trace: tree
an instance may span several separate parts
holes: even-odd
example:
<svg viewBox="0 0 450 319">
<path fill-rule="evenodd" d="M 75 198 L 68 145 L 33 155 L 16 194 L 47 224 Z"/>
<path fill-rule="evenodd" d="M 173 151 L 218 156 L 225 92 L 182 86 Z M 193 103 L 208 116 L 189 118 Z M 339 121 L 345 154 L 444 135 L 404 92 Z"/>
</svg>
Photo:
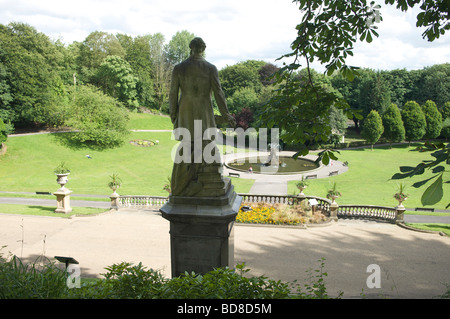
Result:
<svg viewBox="0 0 450 319">
<path fill-rule="evenodd" d="M 429 67 L 424 68 L 421 73 L 421 81 L 417 88 L 421 94 L 421 99 L 417 99 L 416 101 L 421 104 L 424 104 L 427 100 L 431 100 L 435 102 L 437 106 L 442 107 L 446 102 L 450 100 L 450 63 L 446 63 L 444 64 L 440 64 Z"/>
<path fill-rule="evenodd" d="M 61 55 L 47 36 L 29 25 L 21 23 L 11 23 L 7 26 L 0 25 L 0 41 L 1 45 L 0 54 L 0 83 L 2 92 L 0 108 L 0 113 L 4 120 L 9 121 L 16 127 L 38 126 L 47 124 L 54 125 L 59 121 L 55 119 L 56 109 L 65 97 L 65 90 L 63 82 L 58 72 L 61 64 Z"/>
<path fill-rule="evenodd" d="M 442 115 L 438 110 L 435 103 L 429 99 L 422 107 L 423 112 L 425 116 L 426 122 L 426 131 L 424 135 L 425 139 L 431 139 L 439 137 L 442 127 Z"/>
<path fill-rule="evenodd" d="M 259 101 L 258 96 L 252 87 L 244 87 L 234 92 L 232 97 L 227 99 L 227 102 L 230 113 L 235 114 L 240 113 L 242 109 L 246 108 L 251 110 L 253 114 L 257 110 L 259 105 Z"/>
<path fill-rule="evenodd" d="M 81 146 L 95 148 L 112 148 L 121 145 L 125 137 L 130 133 L 127 127 L 128 117 L 128 112 L 117 100 L 103 93 L 98 89 L 90 85 L 79 85 L 77 89 L 72 91 L 72 95 L 71 102 L 68 107 L 69 108 L 65 123 L 68 126 L 72 128 L 74 132 L 64 136 L 72 146 Z"/>
<path fill-rule="evenodd" d="M 169 85 L 171 73 L 171 67 L 166 63 L 166 59 L 164 49 L 164 43 L 165 39 L 163 34 L 157 33 L 150 37 L 149 41 L 150 45 L 150 59 L 153 66 L 154 66 L 152 74 L 154 81 L 155 100 L 156 106 L 160 112 L 164 110 L 168 110 L 168 99 Z"/>
<path fill-rule="evenodd" d="M 450 120 L 450 102 L 446 102 L 443 107 L 441 112 L 443 121 L 443 124 L 446 123 L 450 124 L 450 123 L 448 123 Z M 443 127 L 441 133 L 447 140 L 450 136 L 450 125 L 443 125 Z"/>
<path fill-rule="evenodd" d="M 263 65 L 258 71 L 260 78 L 261 83 L 265 86 L 273 85 L 275 82 L 274 76 L 275 74 L 280 68 L 271 63 L 266 63 L 268 64 Z"/>
<path fill-rule="evenodd" d="M 366 78 L 361 84 L 359 95 L 359 105 L 362 110 L 362 114 L 365 118 L 369 114 L 371 110 L 376 110 L 379 114 L 383 114 L 385 110 L 391 103 L 390 93 L 388 85 L 379 72 L 377 73 L 372 73 L 370 77 Z"/>
<path fill-rule="evenodd" d="M 96 76 L 96 81 L 106 94 L 116 98 L 130 108 L 134 109 L 139 106 L 136 98 L 137 94 L 136 89 L 137 78 L 132 74 L 132 70 L 130 64 L 118 56 L 109 55 L 111 56 L 106 57 L 98 69 Z"/>
<path fill-rule="evenodd" d="M 420 106 L 417 102 L 413 101 L 408 101 L 404 106 L 401 112 L 402 118 L 404 124 L 405 130 L 405 136 L 406 140 L 410 142 L 412 141 L 421 139 L 425 135 L 426 131 L 426 120 L 422 110 Z"/>
<path fill-rule="evenodd" d="M 165 51 L 168 64 L 173 66 L 189 58 L 190 54 L 190 50 L 189 45 L 192 40 L 195 36 L 194 34 L 184 30 L 182 31 L 178 31 L 172 38 L 165 48 Z"/>
<path fill-rule="evenodd" d="M 97 70 L 106 57 L 110 55 L 114 55 L 123 58 L 125 57 L 125 51 L 117 37 L 106 32 L 98 31 L 94 31 L 88 35 L 84 41 L 80 44 L 77 62 L 79 68 L 78 72 L 80 76 L 80 82 L 95 84 L 94 76 Z"/>
<path fill-rule="evenodd" d="M 369 6 L 366 0 L 338 1 L 320 0 L 316 1 L 306 0 L 295 0 L 302 14 L 301 22 L 296 26 L 297 36 L 291 45 L 292 52 L 284 55 L 280 59 L 289 58 L 292 62 L 280 69 L 277 78 L 279 86 L 278 96 L 272 99 L 268 112 L 281 114 L 271 116 L 276 120 L 267 122 L 272 125 L 278 124 L 281 129 L 291 130 L 296 127 L 290 120 L 285 123 L 278 122 L 287 114 L 292 113 L 292 108 L 300 108 L 304 114 L 308 114 L 314 118 L 320 118 L 329 112 L 329 108 L 332 104 L 344 110 L 348 116 L 352 116 L 352 111 L 344 99 L 318 88 L 311 82 L 300 91 L 291 75 L 302 66 L 300 60 L 304 59 L 308 71 L 310 63 L 317 62 L 325 66 L 328 76 L 338 71 L 349 80 L 353 80 L 358 74 L 358 68 L 346 64 L 347 57 L 353 55 L 353 46 L 358 41 L 372 42 L 373 38 L 378 36 L 376 23 L 383 21 L 378 6 L 372 1 Z M 422 26 L 427 29 L 422 36 L 432 42 L 450 28 L 448 22 L 448 7 L 445 0 L 429 1 L 421 1 L 420 8 L 421 12 L 417 15 L 417 26 Z M 304 155 L 308 153 L 306 145 L 323 135 L 299 132 L 298 134 L 289 134 L 288 138 L 293 142 L 304 145 L 300 153 Z M 397 8 L 405 11 L 418 4 L 420 0 L 384 0 L 388 4 L 397 4 Z M 326 150 L 320 154 L 324 158 L 329 158 L 331 150 Z M 270 118 L 269 114 L 262 115 Z M 324 128 L 323 133 L 328 130 Z"/>
<path fill-rule="evenodd" d="M 226 97 L 232 97 L 237 90 L 241 89 L 246 88 L 252 88 L 257 93 L 261 90 L 262 84 L 260 79 L 260 75 L 259 71 L 266 63 L 262 61 L 250 60 L 238 63 L 231 66 L 227 66 L 219 71 L 219 75 L 221 83 L 224 93 Z"/>
<path fill-rule="evenodd" d="M 140 106 L 152 107 L 155 103 L 155 94 L 154 85 L 155 85 L 153 76 L 155 67 L 152 60 L 151 51 L 151 35 L 138 36 L 134 38 L 126 35 L 118 34 L 117 37 L 126 52 L 125 59 L 130 65 L 132 70 L 132 74 L 136 76 L 137 80 L 136 85 L 136 98 Z"/>
<path fill-rule="evenodd" d="M 372 110 L 369 114 L 365 119 L 363 123 L 363 127 L 361 132 L 361 136 L 369 143 L 371 144 L 371 149 L 373 152 L 373 146 L 379 139 L 383 133 L 384 130 L 381 117 L 376 110 Z"/>
<path fill-rule="evenodd" d="M 405 138 L 405 130 L 402 119 L 400 111 L 396 104 L 391 104 L 386 110 L 382 116 L 382 120 L 384 129 L 383 135 L 390 144 L 390 149 L 393 142 L 402 142 Z"/>
<path fill-rule="evenodd" d="M 2 147 L 2 143 L 6 141 L 7 139 L 8 133 L 8 129 L 6 125 L 0 117 L 0 150 Z"/>
</svg>

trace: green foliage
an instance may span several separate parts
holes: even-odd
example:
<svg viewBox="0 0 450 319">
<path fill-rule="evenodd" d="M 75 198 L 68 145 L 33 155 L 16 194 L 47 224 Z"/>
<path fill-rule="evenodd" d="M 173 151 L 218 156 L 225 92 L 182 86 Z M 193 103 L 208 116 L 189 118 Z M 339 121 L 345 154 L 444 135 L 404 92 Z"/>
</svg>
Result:
<svg viewBox="0 0 450 319">
<path fill-rule="evenodd" d="M 5 142 L 7 139 L 8 131 L 7 127 L 4 123 L 2 119 L 0 117 L 0 149 L 1 147 L 1 143 Z"/>
<path fill-rule="evenodd" d="M 402 179 L 424 174 L 425 170 L 431 170 L 434 175 L 431 177 L 413 184 L 412 186 L 416 188 L 421 187 L 430 181 L 435 180 L 432 184 L 428 186 L 422 195 L 421 202 L 424 206 L 437 204 L 443 197 L 443 178 L 446 171 L 444 165 L 450 165 L 450 144 L 438 143 L 440 144 L 429 143 L 425 143 L 425 145 L 417 149 L 422 152 L 433 151 L 430 156 L 434 157 L 434 160 L 424 160 L 416 166 L 400 166 L 400 173 L 393 174 L 392 179 Z M 450 206 L 450 202 L 446 207 L 446 209 Z"/>
<path fill-rule="evenodd" d="M 448 139 L 449 137 L 450 139 L 450 102 L 446 102 L 443 107 L 441 111 L 441 112 L 443 123 L 442 131 L 441 132 L 444 137 Z"/>
<path fill-rule="evenodd" d="M 235 91 L 232 97 L 227 99 L 227 102 L 230 113 L 235 114 L 240 113 L 244 109 L 249 109 L 254 112 L 258 110 L 259 102 L 258 95 L 252 87 L 245 87 L 239 89 Z"/>
<path fill-rule="evenodd" d="M 372 110 L 364 121 L 363 126 L 363 128 L 361 132 L 361 136 L 369 143 L 373 146 L 379 139 L 381 136 L 384 130 L 381 117 L 377 111 L 376 110 Z"/>
<path fill-rule="evenodd" d="M 65 123 L 72 128 L 76 132 L 60 137 L 69 139 L 71 145 L 85 146 L 97 148 L 109 148 L 121 145 L 129 132 L 127 128 L 128 115 L 126 110 L 113 98 L 108 96 L 91 86 L 79 86 L 76 92 L 72 92 L 72 100 Z"/>
<path fill-rule="evenodd" d="M 266 63 L 262 61 L 250 60 L 246 60 L 248 61 L 241 62 L 231 66 L 227 66 L 219 71 L 219 75 L 221 83 L 224 93 L 227 98 L 232 97 L 238 90 L 246 88 L 251 89 L 257 93 L 261 90 L 262 86 L 259 71 Z"/>
<path fill-rule="evenodd" d="M 31 26 L 21 23 L 11 23 L 7 26 L 0 25 L 0 42 L 2 43 L 0 51 L 0 87 L 1 100 L 0 107 L 0 114 L 4 120 L 9 121 L 17 127 L 22 126 L 46 123 L 53 124 L 58 121 L 54 119 L 54 109 L 61 101 L 64 91 L 63 83 L 58 72 L 62 63 L 61 57 L 53 44 L 46 35 L 38 32 Z"/>
<path fill-rule="evenodd" d="M 45 299 L 60 298 L 66 296 L 66 273 L 58 268 L 45 257 L 39 257 L 33 264 L 25 263 L 15 255 L 10 258 L 4 258 L 0 253 L 0 299 Z"/>
<path fill-rule="evenodd" d="M 379 114 L 383 114 L 386 109 L 391 103 L 389 87 L 385 79 L 381 75 L 380 73 L 370 73 L 370 76 L 361 81 L 361 86 L 359 94 L 359 104 L 363 109 L 362 115 L 365 117 L 373 110 L 376 110 Z"/>
<path fill-rule="evenodd" d="M 404 124 L 405 130 L 405 137 L 407 141 L 412 141 L 421 139 L 425 135 L 426 131 L 426 120 L 422 110 L 419 104 L 414 101 L 408 101 L 404 106 L 401 112 L 402 118 Z"/>
<path fill-rule="evenodd" d="M 92 281 L 81 280 L 81 286 L 77 288 L 67 288 L 67 273 L 58 268 L 46 258 L 42 257 L 33 264 L 24 264 L 18 257 L 4 258 L 0 253 L 0 299 L 7 299 L 29 298 L 38 299 L 46 299 L 50 298 L 69 299 L 286 299 L 299 298 L 303 299 L 330 298 L 327 293 L 324 280 L 327 273 L 323 271 L 324 265 L 323 258 L 320 267 L 315 276 L 310 275 L 312 270 L 308 270 L 309 275 L 308 282 L 303 289 L 299 284 L 294 292 L 294 283 L 286 283 L 270 279 L 264 276 L 253 277 L 247 275 L 249 271 L 244 264 L 237 265 L 235 270 L 227 268 L 216 268 L 202 275 L 194 273 L 185 273 L 178 277 L 167 279 L 158 271 L 144 267 L 141 263 L 134 265 L 127 262 L 123 262 L 106 267 L 107 272 L 103 274 L 104 278 Z"/>
<path fill-rule="evenodd" d="M 386 4 L 396 4 L 398 9 L 406 12 L 410 6 L 411 8 L 420 3 L 420 9 L 422 10 L 417 16 L 417 27 L 427 27 L 421 36 L 428 39 L 428 41 L 432 41 L 438 38 L 445 33 L 446 30 L 450 30 L 450 26 L 448 22 L 449 7 L 447 0 L 439 0 L 435 1 L 431 0 L 420 1 L 416 0 L 385 0 Z"/>
<path fill-rule="evenodd" d="M 187 31 L 188 30 L 183 30 L 176 33 L 172 38 L 167 45 L 165 49 L 167 61 L 168 61 L 169 65 L 175 65 L 189 58 L 190 54 L 190 50 L 189 45 L 192 40 L 195 36 L 194 34 Z"/>
<path fill-rule="evenodd" d="M 104 59 L 98 70 L 96 75 L 97 81 L 105 93 L 112 97 L 116 98 L 125 105 L 131 109 L 134 109 L 138 107 L 138 103 L 136 99 L 137 94 L 136 90 L 137 78 L 133 75 L 131 67 L 128 62 L 117 56 L 110 55 Z"/>
<path fill-rule="evenodd" d="M 435 103 L 428 99 L 422 107 L 423 112 L 425 116 L 426 122 L 426 132 L 424 136 L 425 138 L 430 139 L 436 138 L 440 136 L 441 131 L 442 127 L 442 115 L 438 110 Z"/>
<path fill-rule="evenodd" d="M 384 129 L 383 135 L 390 143 L 403 141 L 405 138 L 405 130 L 401 116 L 400 110 L 398 108 L 396 104 L 391 104 L 386 110 L 382 117 L 382 122 Z"/>
</svg>

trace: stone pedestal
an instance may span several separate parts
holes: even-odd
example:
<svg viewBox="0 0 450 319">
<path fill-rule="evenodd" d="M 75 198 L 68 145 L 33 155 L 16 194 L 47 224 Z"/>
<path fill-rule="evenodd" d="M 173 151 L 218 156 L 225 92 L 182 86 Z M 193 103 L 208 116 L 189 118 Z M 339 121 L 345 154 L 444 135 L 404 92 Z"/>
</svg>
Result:
<svg viewBox="0 0 450 319">
<path fill-rule="evenodd" d="M 55 213 L 62 213 L 66 214 L 71 213 L 72 209 L 70 205 L 70 194 L 73 192 L 63 187 L 52 194 L 55 195 L 57 199 L 57 209 L 56 207 Z"/>
<path fill-rule="evenodd" d="M 185 272 L 192 272 L 203 274 L 219 267 L 234 267 L 234 235 L 233 228 L 235 219 L 240 207 L 242 198 L 235 193 L 229 179 L 224 179 L 226 192 L 224 196 L 205 197 L 193 197 L 169 196 L 169 201 L 160 210 L 164 218 L 170 221 L 171 259 L 172 277 L 176 277 Z"/>
<path fill-rule="evenodd" d="M 120 195 L 118 193 L 114 192 L 114 193 L 110 195 L 111 205 L 111 207 L 109 208 L 117 210 L 119 209 L 119 201 Z"/>
<path fill-rule="evenodd" d="M 330 219 L 336 221 L 338 221 L 337 212 L 339 206 L 336 202 L 332 202 L 334 203 L 331 203 L 329 208 L 330 210 Z"/>
<path fill-rule="evenodd" d="M 404 223 L 404 214 L 405 210 L 406 210 L 404 206 L 400 204 L 399 206 L 395 207 L 396 211 L 396 223 Z"/>
</svg>

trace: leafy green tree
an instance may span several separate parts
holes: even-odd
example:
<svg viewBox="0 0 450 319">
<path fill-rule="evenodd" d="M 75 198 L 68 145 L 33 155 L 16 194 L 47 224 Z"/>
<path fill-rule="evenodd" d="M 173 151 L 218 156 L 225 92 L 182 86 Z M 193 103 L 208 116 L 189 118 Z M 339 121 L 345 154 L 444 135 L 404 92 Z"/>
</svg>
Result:
<svg viewBox="0 0 450 319">
<path fill-rule="evenodd" d="M 2 117 L 6 116 L 5 120 L 9 120 L 16 127 L 22 127 L 48 124 L 52 125 L 59 121 L 54 119 L 55 109 L 65 96 L 65 89 L 59 73 L 61 57 L 53 44 L 45 34 L 37 32 L 35 28 L 23 23 L 11 23 L 7 26 L 0 25 L 0 40 L 1 46 L 0 53 L 1 69 L 0 82 L 3 90 L 2 101 L 0 105 Z"/>
<path fill-rule="evenodd" d="M 172 38 L 166 46 L 165 51 L 168 64 L 173 66 L 189 58 L 190 54 L 190 50 L 189 45 L 192 40 L 195 36 L 194 34 L 187 31 L 186 29 L 182 31 L 178 31 Z"/>
<path fill-rule="evenodd" d="M 422 107 L 423 112 L 425 116 L 426 122 L 426 132 L 424 136 L 425 138 L 430 139 L 436 138 L 440 135 L 442 127 L 442 115 L 438 110 L 435 103 L 429 99 Z"/>
<path fill-rule="evenodd" d="M 373 146 L 379 139 L 383 133 L 384 130 L 381 117 L 376 110 L 372 110 L 369 114 L 364 120 L 361 135 L 367 142 L 371 144 L 371 149 L 373 152 Z"/>
<path fill-rule="evenodd" d="M 224 93 L 226 97 L 232 97 L 236 91 L 245 87 L 252 88 L 257 93 L 261 90 L 262 86 L 259 71 L 266 63 L 262 61 L 250 60 L 238 63 L 231 66 L 227 66 L 219 71 L 219 75 L 221 83 Z"/>
<path fill-rule="evenodd" d="M 155 103 L 155 95 L 154 84 L 155 86 L 153 75 L 155 67 L 151 55 L 151 42 L 152 36 L 150 35 L 139 36 L 132 38 L 129 36 L 121 35 L 117 35 L 118 38 L 126 52 L 125 60 L 129 63 L 132 69 L 132 73 L 137 77 L 136 87 L 137 97 L 136 97 L 140 106 L 152 107 Z"/>
<path fill-rule="evenodd" d="M 405 136 L 406 140 L 410 142 L 412 141 L 421 139 L 425 135 L 426 131 L 426 120 L 422 110 L 420 106 L 417 102 L 413 101 L 408 101 L 404 106 L 401 112 L 402 118 L 404 124 L 405 130 Z"/>
<path fill-rule="evenodd" d="M 384 129 L 383 135 L 390 144 L 390 148 L 393 142 L 402 142 L 405 138 L 405 130 L 402 119 L 400 111 L 396 104 L 391 104 L 386 110 L 382 116 L 382 120 Z"/>
<path fill-rule="evenodd" d="M 71 145 L 78 145 L 95 148 L 112 148 L 121 145 L 126 137 L 129 133 L 127 126 L 128 118 L 128 111 L 115 99 L 103 93 L 98 89 L 89 85 L 79 85 L 76 91 L 71 92 L 72 97 L 67 114 L 65 124 L 73 129 L 75 132 L 66 135 Z"/>
<path fill-rule="evenodd" d="M 133 110 L 139 106 L 136 98 L 137 94 L 136 89 L 137 78 L 133 74 L 130 64 L 118 56 L 109 55 L 111 56 L 106 57 L 98 69 L 96 76 L 97 81 L 105 93 L 117 99 Z"/>
<path fill-rule="evenodd" d="M 445 121 L 450 121 L 450 102 L 446 102 L 443 107 L 441 112 L 443 121 L 443 124 L 448 122 Z M 447 140 L 450 136 L 450 125 L 443 125 L 443 127 L 441 133 Z"/>
<path fill-rule="evenodd" d="M 235 114 L 240 113 L 242 109 L 246 108 L 251 110 L 253 112 L 257 111 L 259 104 L 259 100 L 257 94 L 252 87 L 244 87 L 234 92 L 232 97 L 227 99 L 227 103 L 229 108 L 230 113 Z"/>
<path fill-rule="evenodd" d="M 1 144 L 7 140 L 7 127 L 4 123 L 2 119 L 0 117 L 0 148 L 1 150 L 2 146 Z"/>
<path fill-rule="evenodd" d="M 8 77 L 9 75 L 5 67 L 1 61 L 0 64 L 0 119 L 3 118 L 11 118 L 10 114 L 14 111 L 11 110 L 10 105 L 11 101 L 13 101 L 13 98 L 10 92 L 10 87 L 8 83 Z M 4 56 L 4 54 L 0 53 L 0 56 Z M 0 52 L 2 50 L 1 46 L 0 48 Z"/>
<path fill-rule="evenodd" d="M 161 112 L 164 111 L 168 111 L 168 98 L 169 86 L 171 74 L 171 68 L 168 64 L 166 60 L 166 54 L 164 50 L 164 43 L 165 39 L 163 34 L 159 33 L 156 33 L 149 38 L 150 48 L 150 58 L 153 68 L 152 77 L 154 81 L 154 93 L 155 91 L 154 99 L 156 108 Z"/>
<path fill-rule="evenodd" d="M 271 117 L 276 120 L 267 122 L 272 125 L 278 124 L 282 130 L 293 130 L 296 126 L 291 121 L 280 122 L 284 115 L 293 113 L 292 107 L 299 108 L 301 113 L 308 114 L 310 118 L 321 118 L 328 112 L 331 105 L 347 110 L 348 106 L 345 100 L 338 96 L 315 86 L 311 80 L 306 88 L 299 89 L 291 75 L 302 66 L 301 60 L 305 60 L 308 70 L 310 63 L 314 62 L 325 65 L 327 75 L 331 75 L 338 71 L 346 78 L 351 81 L 358 75 L 358 68 L 347 64 L 346 59 L 353 54 L 354 44 L 358 41 L 372 42 L 374 37 L 378 37 L 377 28 L 377 23 L 382 21 L 381 14 L 373 1 L 369 4 L 367 0 L 337 1 L 321 0 L 317 1 L 305 0 L 294 0 L 299 6 L 301 14 L 301 22 L 296 26 L 297 36 L 291 44 L 291 52 L 284 55 L 279 59 L 287 58 L 292 62 L 281 68 L 276 81 L 280 86 L 277 97 L 272 100 L 268 113 L 281 113 Z M 426 37 L 431 41 L 437 38 L 450 28 L 448 22 L 446 0 L 424 1 L 420 3 L 420 12 L 417 16 L 417 25 L 427 28 L 422 37 Z M 305 145 L 324 135 L 299 132 L 285 137 L 296 143 Z M 404 11 L 419 4 L 419 0 L 384 0 L 388 4 L 396 4 L 398 8 Z M 330 150 L 326 150 L 321 153 L 322 158 L 329 158 Z M 302 155 L 308 153 L 307 147 L 303 147 Z M 330 130 L 324 129 L 323 134 Z M 271 116 L 266 113 L 267 119 Z"/>
<path fill-rule="evenodd" d="M 79 45 L 79 53 L 77 58 L 78 72 L 82 83 L 90 83 L 95 85 L 95 74 L 106 57 L 110 55 L 114 55 L 123 58 L 125 57 L 125 51 L 116 36 L 102 31 L 94 31 L 88 35 L 84 41 Z"/>
<path fill-rule="evenodd" d="M 369 114 L 371 110 L 376 110 L 379 114 L 383 114 L 385 110 L 391 103 L 390 92 L 387 83 L 379 73 L 373 73 L 371 77 L 367 78 L 361 84 L 359 96 L 359 106 L 363 109 L 362 114 L 365 118 Z"/>
<path fill-rule="evenodd" d="M 410 71 L 403 69 L 395 69 L 397 70 L 384 71 L 380 71 L 380 73 L 388 87 L 390 98 L 392 103 L 397 105 L 404 105 L 406 101 L 406 96 L 410 93 L 413 88 L 413 82 L 410 75 Z"/>
<path fill-rule="evenodd" d="M 427 100 L 431 100 L 435 102 L 437 106 L 441 107 L 448 101 L 450 101 L 450 63 L 443 64 L 439 64 L 424 68 L 423 73 L 423 85 L 419 88 L 422 93 L 423 99 L 418 103 L 423 104 Z"/>
</svg>

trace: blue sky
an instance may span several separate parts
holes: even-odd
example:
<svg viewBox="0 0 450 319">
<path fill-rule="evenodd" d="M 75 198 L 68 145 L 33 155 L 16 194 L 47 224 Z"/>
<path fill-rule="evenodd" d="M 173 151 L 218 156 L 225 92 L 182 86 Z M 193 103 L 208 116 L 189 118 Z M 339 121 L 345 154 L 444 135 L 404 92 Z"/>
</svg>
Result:
<svg viewBox="0 0 450 319">
<path fill-rule="evenodd" d="M 54 39 L 60 39 L 64 42 L 82 41 L 93 31 L 105 31 L 113 34 L 124 33 L 133 36 L 158 33 L 164 34 L 167 42 L 177 31 L 186 30 L 204 39 L 207 45 L 206 58 L 220 69 L 226 66 L 250 59 L 262 60 L 272 63 L 283 54 L 288 53 L 290 44 L 296 37 L 295 26 L 300 22 L 300 13 L 292 0 L 165 0 L 79 0 L 75 1 L 57 0 L 0 0 L 0 24 L 7 24 L 14 21 L 27 23 Z M 415 27 L 417 11 L 402 12 L 390 6 L 382 5 L 381 12 L 383 20 L 379 25 L 380 36 L 370 44 L 357 44 L 354 51 L 354 56 L 347 64 L 383 70 L 400 69 L 418 69 L 440 63 L 450 62 L 450 35 L 448 34 L 432 43 L 421 38 L 422 30 Z M 323 66 L 313 65 L 318 71 L 322 71 Z"/>
</svg>

